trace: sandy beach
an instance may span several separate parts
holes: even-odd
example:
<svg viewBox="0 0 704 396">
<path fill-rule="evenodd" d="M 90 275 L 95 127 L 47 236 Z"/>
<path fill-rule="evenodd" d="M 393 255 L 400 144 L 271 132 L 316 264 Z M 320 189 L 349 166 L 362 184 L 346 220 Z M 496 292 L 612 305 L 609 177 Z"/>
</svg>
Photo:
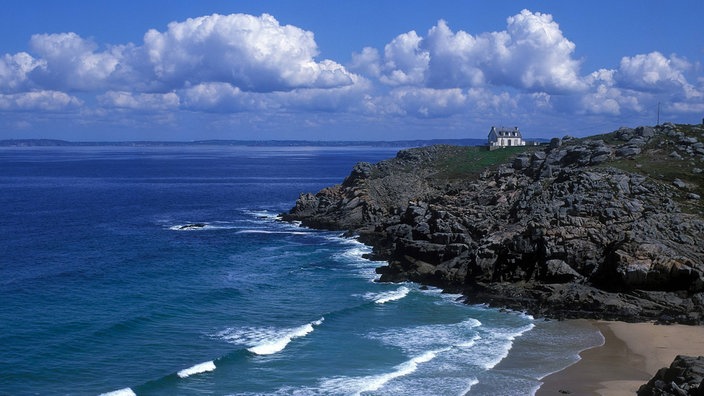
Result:
<svg viewBox="0 0 704 396">
<path fill-rule="evenodd" d="M 581 360 L 566 369 L 543 378 L 544 383 L 535 396 L 562 395 L 566 394 L 581 395 L 606 395 L 611 396 L 634 395 L 640 386 L 648 381 L 660 368 L 669 366 L 677 355 L 704 355 L 704 326 L 666 325 L 657 325 L 650 323 L 634 323 L 599 321 L 591 321 L 592 325 L 596 326 L 605 338 L 604 345 L 580 352 Z"/>
</svg>

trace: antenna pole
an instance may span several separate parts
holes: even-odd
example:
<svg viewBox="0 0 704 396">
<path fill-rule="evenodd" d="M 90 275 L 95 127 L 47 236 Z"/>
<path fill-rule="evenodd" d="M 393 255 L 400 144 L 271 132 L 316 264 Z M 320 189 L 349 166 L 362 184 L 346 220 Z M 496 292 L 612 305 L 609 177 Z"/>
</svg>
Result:
<svg viewBox="0 0 704 396">
<path fill-rule="evenodd" d="M 658 102 L 657 115 L 657 126 L 661 125 L 660 124 L 659 119 L 660 121 L 660 102 Z"/>
</svg>

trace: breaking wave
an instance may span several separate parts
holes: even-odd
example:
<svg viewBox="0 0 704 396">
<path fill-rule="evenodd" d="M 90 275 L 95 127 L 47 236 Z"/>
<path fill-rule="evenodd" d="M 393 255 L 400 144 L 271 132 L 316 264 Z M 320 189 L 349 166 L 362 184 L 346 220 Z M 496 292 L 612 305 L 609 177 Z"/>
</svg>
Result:
<svg viewBox="0 0 704 396">
<path fill-rule="evenodd" d="M 213 361 L 207 361 L 209 362 L 204 362 L 193 366 L 186 369 L 181 370 L 177 372 L 178 377 L 182 378 L 186 378 L 192 375 L 213 371 L 217 368 L 216 367 Z"/>
<path fill-rule="evenodd" d="M 318 320 L 298 327 L 285 329 L 261 328 L 246 328 L 234 329 L 230 328 L 216 334 L 216 336 L 234 344 L 243 345 L 247 346 L 248 351 L 257 355 L 269 355 L 277 353 L 285 349 L 288 344 L 293 340 L 297 338 L 303 337 L 314 331 L 315 327 L 319 326 L 323 323 L 324 317 Z"/>
<path fill-rule="evenodd" d="M 409 294 L 410 290 L 408 287 L 402 286 L 397 289 L 392 291 L 376 293 L 366 293 L 364 296 L 365 298 L 373 301 L 378 304 L 383 304 L 394 301 L 401 300 Z"/>
</svg>

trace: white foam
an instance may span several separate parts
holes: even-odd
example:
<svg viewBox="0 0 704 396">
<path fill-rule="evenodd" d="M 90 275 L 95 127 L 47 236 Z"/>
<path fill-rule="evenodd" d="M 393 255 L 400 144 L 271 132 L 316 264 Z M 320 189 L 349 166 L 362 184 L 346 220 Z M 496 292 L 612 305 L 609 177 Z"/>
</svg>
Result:
<svg viewBox="0 0 704 396">
<path fill-rule="evenodd" d="M 466 388 L 459 393 L 458 392 L 458 396 L 464 396 L 468 394 L 473 386 L 479 383 L 478 379 L 474 378 L 472 378 Z"/>
<path fill-rule="evenodd" d="M 169 230 L 176 231 L 192 231 L 215 230 L 223 230 L 235 229 L 242 228 L 231 223 L 225 222 L 214 222 L 218 224 L 200 222 L 196 222 L 192 223 L 179 224 L 168 227 Z"/>
<path fill-rule="evenodd" d="M 486 355 L 484 360 L 480 364 L 484 369 L 489 370 L 493 368 L 504 359 L 507 357 L 513 346 L 514 339 L 535 327 L 534 323 L 530 323 L 517 329 L 487 329 L 488 337 L 485 339 L 491 352 Z"/>
<path fill-rule="evenodd" d="M 181 370 L 176 374 L 181 378 L 185 378 L 189 376 L 206 372 L 215 371 L 216 367 L 213 361 L 209 361 L 198 364 L 186 369 Z"/>
<path fill-rule="evenodd" d="M 396 290 L 387 292 L 375 293 L 367 293 L 363 296 L 366 298 L 373 301 L 378 304 L 385 304 L 385 303 L 399 300 L 405 297 L 409 294 L 410 290 L 408 287 L 402 286 Z"/>
<path fill-rule="evenodd" d="M 216 334 L 215 336 L 224 339 L 230 343 L 249 346 L 248 351 L 258 355 L 268 355 L 277 353 L 285 349 L 286 347 L 293 339 L 303 337 L 314 331 L 314 327 L 319 326 L 323 323 L 324 317 L 318 320 L 295 328 L 282 329 L 262 328 L 253 328 L 227 329 Z"/>
<path fill-rule="evenodd" d="M 235 232 L 238 234 L 276 234 L 299 235 L 307 235 L 311 234 L 310 232 L 298 231 L 286 231 L 259 229 L 246 229 Z"/>
<path fill-rule="evenodd" d="M 244 213 L 248 215 L 267 220 L 278 220 L 281 216 L 277 213 L 264 210 L 245 210 Z"/>
<path fill-rule="evenodd" d="M 435 358 L 438 354 L 450 349 L 445 349 L 428 351 L 409 360 L 395 367 L 395 371 L 389 373 L 360 377 L 343 377 L 330 379 L 323 381 L 322 387 L 328 392 L 335 394 L 348 394 L 361 395 L 362 392 L 370 392 L 377 391 L 389 382 L 397 378 L 409 375 L 417 370 L 419 365 L 430 361 Z"/>
<path fill-rule="evenodd" d="M 476 335 L 471 338 L 471 339 L 467 341 L 461 342 L 455 345 L 456 347 L 465 349 L 473 347 L 475 345 L 477 341 L 481 339 L 481 336 L 477 335 Z"/>
<path fill-rule="evenodd" d="M 130 388 L 125 388 L 117 390 L 100 394 L 99 396 L 136 396 L 135 392 Z"/>
<path fill-rule="evenodd" d="M 473 318 L 465 319 L 467 320 L 452 324 L 439 324 L 416 326 L 369 334 L 366 337 L 377 340 L 385 344 L 401 348 L 408 354 L 413 354 L 422 351 L 433 350 L 439 348 L 443 348 L 456 347 L 466 349 L 472 347 L 476 341 L 480 339 L 476 328 L 481 326 L 481 322 Z"/>
</svg>

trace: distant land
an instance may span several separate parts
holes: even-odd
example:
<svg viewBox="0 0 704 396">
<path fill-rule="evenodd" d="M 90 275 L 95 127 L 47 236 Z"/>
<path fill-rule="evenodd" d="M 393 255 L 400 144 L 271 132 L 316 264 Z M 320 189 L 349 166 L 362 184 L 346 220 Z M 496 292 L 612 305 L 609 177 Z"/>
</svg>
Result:
<svg viewBox="0 0 704 396">
<path fill-rule="evenodd" d="M 7 140 L 0 140 L 0 147 L 59 147 L 63 146 L 70 147 L 112 146 L 127 147 L 170 147 L 193 146 L 238 146 L 261 147 L 338 147 L 353 146 L 376 147 L 421 147 L 442 144 L 461 146 L 477 146 L 486 144 L 487 139 L 440 139 L 418 140 L 376 141 L 322 141 L 300 140 L 264 140 L 260 141 L 244 140 L 206 140 L 186 142 L 172 141 L 142 141 L 88 142 L 79 142 L 51 139 L 11 139 Z M 548 141 L 544 139 L 533 139 L 537 141 Z"/>
</svg>

